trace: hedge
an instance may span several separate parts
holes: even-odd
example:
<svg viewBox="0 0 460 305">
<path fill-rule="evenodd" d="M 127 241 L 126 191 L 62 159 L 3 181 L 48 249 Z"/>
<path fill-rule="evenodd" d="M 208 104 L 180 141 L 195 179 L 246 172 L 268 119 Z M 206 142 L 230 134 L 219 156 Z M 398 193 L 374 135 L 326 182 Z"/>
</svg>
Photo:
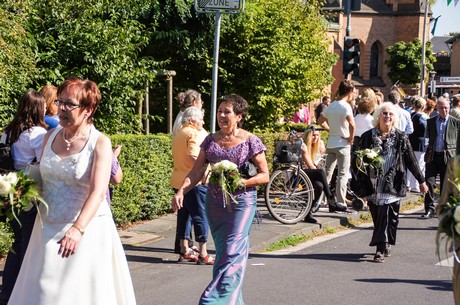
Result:
<svg viewBox="0 0 460 305">
<path fill-rule="evenodd" d="M 113 186 L 114 194 L 112 201 L 112 210 L 117 226 L 122 227 L 138 221 L 153 219 L 170 212 L 170 202 L 173 195 L 174 194 L 170 186 L 170 178 L 173 166 L 171 151 L 171 135 L 160 134 L 156 135 L 143 136 L 131 135 L 122 135 L 110 136 L 113 146 L 123 144 L 119 160 L 123 173 L 123 180 L 119 185 Z M 267 148 L 267 161 L 271 169 L 274 149 L 274 140 L 285 137 L 285 133 L 278 133 L 276 134 L 257 134 L 261 139 Z"/>
<path fill-rule="evenodd" d="M 171 212 L 170 205 L 171 198 L 174 194 L 170 186 L 170 178 L 173 166 L 171 151 L 171 144 L 172 140 L 170 134 L 159 134 L 155 135 L 116 135 L 110 136 L 113 147 L 119 144 L 123 145 L 119 159 L 123 174 L 122 182 L 118 185 L 112 186 L 113 190 L 112 209 L 114 219 L 119 229 L 140 221 L 154 219 Z M 261 139 L 267 148 L 266 152 L 268 165 L 271 171 L 274 149 L 274 140 L 286 138 L 286 132 L 281 133 L 257 134 Z M 0 257 L 5 256 L 12 241 L 12 235 L 9 233 L 0 239 Z M 0 222 L 0 227 L 8 229 L 4 224 Z"/>
</svg>

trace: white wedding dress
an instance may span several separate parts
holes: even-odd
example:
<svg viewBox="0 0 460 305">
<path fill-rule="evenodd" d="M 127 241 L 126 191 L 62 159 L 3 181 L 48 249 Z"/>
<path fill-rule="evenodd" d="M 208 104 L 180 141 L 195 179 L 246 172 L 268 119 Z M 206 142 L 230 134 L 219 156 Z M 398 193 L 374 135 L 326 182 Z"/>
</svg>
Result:
<svg viewBox="0 0 460 305">
<path fill-rule="evenodd" d="M 75 254 L 67 258 L 62 258 L 58 253 L 59 246 L 58 242 L 76 219 L 89 193 L 89 184 L 95 145 L 100 134 L 92 125 L 89 140 L 80 153 L 62 159 L 52 151 L 51 144 L 61 128 L 57 128 L 50 137 L 44 150 L 40 165 L 45 200 L 49 206 L 48 216 L 43 206 L 40 208 L 43 227 L 39 215 L 36 219 L 33 231 L 23 263 L 8 305 L 127 305 L 136 304 L 132 283 L 124 251 L 114 223 L 108 203 L 104 199 L 96 214 L 86 228 Z"/>
</svg>

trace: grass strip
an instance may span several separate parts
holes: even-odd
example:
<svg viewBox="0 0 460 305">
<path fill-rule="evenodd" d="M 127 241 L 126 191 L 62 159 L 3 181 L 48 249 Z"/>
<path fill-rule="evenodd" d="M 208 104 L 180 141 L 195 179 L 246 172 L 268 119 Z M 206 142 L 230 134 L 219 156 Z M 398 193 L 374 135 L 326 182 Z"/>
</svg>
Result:
<svg viewBox="0 0 460 305">
<path fill-rule="evenodd" d="M 313 231 L 309 234 L 294 234 L 278 241 L 274 243 L 260 251 L 260 253 L 263 253 L 275 251 L 298 245 L 299 244 L 309 241 L 317 237 L 333 234 L 351 228 L 367 223 L 372 222 L 372 218 L 370 212 L 361 213 L 358 218 L 349 217 L 347 226 L 325 227 L 318 231 Z M 420 197 L 418 201 L 409 202 L 401 206 L 400 212 L 402 212 L 414 209 L 423 205 L 423 197 Z"/>
</svg>

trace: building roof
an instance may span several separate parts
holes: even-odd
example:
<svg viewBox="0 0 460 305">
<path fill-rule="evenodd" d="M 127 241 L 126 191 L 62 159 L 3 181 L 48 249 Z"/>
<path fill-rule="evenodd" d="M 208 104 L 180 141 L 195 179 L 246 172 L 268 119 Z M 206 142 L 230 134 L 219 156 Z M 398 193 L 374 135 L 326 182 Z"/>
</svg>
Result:
<svg viewBox="0 0 460 305">
<path fill-rule="evenodd" d="M 394 13 L 391 8 L 391 6 L 387 5 L 384 0 L 374 0 L 372 1 L 363 1 L 361 5 L 361 10 L 358 12 L 353 12 L 356 13 L 369 13 L 373 14 L 375 13 L 379 14 L 394 15 Z"/>
<path fill-rule="evenodd" d="M 451 52 L 451 48 L 447 42 L 453 38 L 452 36 L 435 36 L 431 38 L 431 41 L 433 53 L 437 54 L 440 53 L 444 52 L 445 53 L 449 53 Z"/>
<path fill-rule="evenodd" d="M 361 10 L 352 13 L 376 14 L 391 15 L 418 15 L 424 13 L 425 6 L 425 2 L 419 3 L 419 1 L 415 1 L 412 3 L 399 3 L 397 6 L 397 11 L 393 11 L 393 7 L 391 4 L 387 4 L 385 0 L 363 0 L 361 6 Z M 429 13 L 431 16 L 431 8 L 429 8 Z"/>
<path fill-rule="evenodd" d="M 457 35 L 453 37 L 448 37 L 451 38 L 446 41 L 447 44 L 451 44 L 456 41 L 459 40 L 460 40 L 460 34 Z"/>
</svg>

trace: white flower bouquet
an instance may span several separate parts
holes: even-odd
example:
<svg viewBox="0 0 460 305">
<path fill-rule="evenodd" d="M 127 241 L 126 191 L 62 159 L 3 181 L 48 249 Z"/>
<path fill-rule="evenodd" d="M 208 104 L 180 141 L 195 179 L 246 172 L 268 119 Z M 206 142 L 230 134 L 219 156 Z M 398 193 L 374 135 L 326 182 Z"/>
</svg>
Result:
<svg viewBox="0 0 460 305">
<path fill-rule="evenodd" d="M 358 150 L 354 153 L 356 153 L 356 165 L 358 169 L 362 172 L 367 174 L 367 168 L 378 169 L 383 169 L 384 160 L 382 156 L 378 155 L 381 151 L 382 150 L 378 147 L 373 147 L 375 148 L 360 150 Z"/>
<path fill-rule="evenodd" d="M 18 217 L 21 212 L 30 210 L 34 205 L 38 207 L 38 203 L 42 203 L 47 209 L 48 207 L 46 203 L 39 193 L 39 183 L 31 178 L 22 171 L 18 172 L 10 172 L 7 174 L 0 174 L 0 210 L 2 214 L 6 216 L 8 220 L 16 219 L 21 226 L 21 224 Z M 4 232 L 0 232 L 0 236 L 4 236 Z"/>
<path fill-rule="evenodd" d="M 444 205 L 440 206 L 439 215 L 439 221 L 436 238 L 437 250 L 438 257 L 440 257 L 440 248 L 442 240 L 446 239 L 445 248 L 447 253 L 447 249 L 451 247 L 453 248 L 453 254 L 458 263 L 460 263 L 460 258 L 457 256 L 456 249 L 459 245 L 455 245 L 455 242 L 460 240 L 460 198 L 457 196 L 451 196 L 449 201 Z M 458 166 L 454 166 L 454 171 L 455 179 L 449 179 L 449 182 L 453 184 L 454 188 L 456 188 L 456 193 L 460 195 L 460 169 Z"/>
<path fill-rule="evenodd" d="M 237 201 L 233 195 L 233 194 L 239 187 L 244 186 L 243 181 L 239 172 L 236 164 L 232 162 L 227 160 L 222 161 L 211 165 L 211 175 L 209 181 L 211 183 L 217 183 L 222 190 L 224 197 L 224 207 L 230 199 L 237 203 Z"/>
</svg>

